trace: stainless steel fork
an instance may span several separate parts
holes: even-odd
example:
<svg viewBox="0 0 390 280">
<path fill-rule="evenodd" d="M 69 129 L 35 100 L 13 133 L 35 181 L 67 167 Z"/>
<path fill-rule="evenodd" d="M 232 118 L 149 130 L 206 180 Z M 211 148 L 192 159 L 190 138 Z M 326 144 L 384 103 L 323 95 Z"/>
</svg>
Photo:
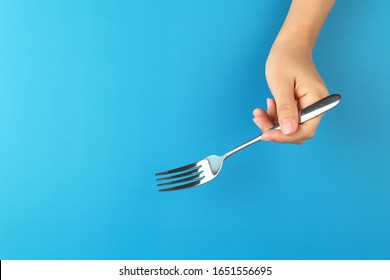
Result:
<svg viewBox="0 0 390 280">
<path fill-rule="evenodd" d="M 162 182 L 158 184 L 159 187 L 173 185 L 159 190 L 160 192 L 167 191 L 179 190 L 197 186 L 204 184 L 214 179 L 220 172 L 224 161 L 229 157 L 235 153 L 261 140 L 261 134 L 251 140 L 228 152 L 222 156 L 211 155 L 197 162 L 174 169 L 157 173 L 157 181 Z M 340 101 L 342 97 L 338 94 L 332 94 L 301 110 L 300 115 L 300 123 L 303 123 L 313 118 L 322 114 L 336 106 Z M 270 129 L 280 129 L 280 125 L 276 125 Z"/>
</svg>

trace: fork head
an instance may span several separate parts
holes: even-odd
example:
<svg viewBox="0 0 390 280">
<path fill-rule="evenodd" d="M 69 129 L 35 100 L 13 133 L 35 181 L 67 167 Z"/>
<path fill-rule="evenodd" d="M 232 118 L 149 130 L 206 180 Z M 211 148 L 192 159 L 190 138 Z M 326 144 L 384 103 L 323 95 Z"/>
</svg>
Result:
<svg viewBox="0 0 390 280">
<path fill-rule="evenodd" d="M 212 155 L 202 160 L 188 165 L 177 168 L 157 173 L 157 181 L 162 182 L 158 184 L 159 187 L 172 185 L 171 187 L 167 187 L 159 190 L 160 192 L 167 191 L 179 190 L 193 187 L 201 185 L 210 181 L 216 177 L 219 173 L 221 169 L 223 162 L 224 158 L 216 155 Z"/>
</svg>

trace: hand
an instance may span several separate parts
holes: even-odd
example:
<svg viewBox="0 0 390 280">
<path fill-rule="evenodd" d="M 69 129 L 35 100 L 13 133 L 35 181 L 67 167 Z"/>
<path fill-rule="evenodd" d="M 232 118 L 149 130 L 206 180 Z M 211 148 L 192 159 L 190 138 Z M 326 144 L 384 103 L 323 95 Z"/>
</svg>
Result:
<svg viewBox="0 0 390 280">
<path fill-rule="evenodd" d="M 277 39 L 272 48 L 266 63 L 266 78 L 270 89 L 275 99 L 267 99 L 267 111 L 258 108 L 253 111 L 254 121 L 263 132 L 262 140 L 283 143 L 288 143 L 301 144 L 314 136 L 316 129 L 319 124 L 321 116 L 315 118 L 302 124 L 299 124 L 298 115 L 298 111 L 329 95 L 328 91 L 312 60 L 310 44 L 305 44 L 304 40 L 287 40 Z M 282 129 L 266 131 L 274 126 L 275 123 L 279 123 Z"/>
</svg>

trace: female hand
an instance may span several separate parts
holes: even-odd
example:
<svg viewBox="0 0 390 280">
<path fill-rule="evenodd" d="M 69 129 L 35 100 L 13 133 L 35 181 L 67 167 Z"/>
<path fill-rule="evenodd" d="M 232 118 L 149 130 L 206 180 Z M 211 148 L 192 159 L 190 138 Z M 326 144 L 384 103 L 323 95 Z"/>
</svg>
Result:
<svg viewBox="0 0 390 280">
<path fill-rule="evenodd" d="M 311 120 L 299 125 L 298 111 L 327 96 L 329 93 L 321 77 L 317 71 L 311 56 L 311 48 L 302 42 L 292 42 L 287 40 L 283 41 L 281 40 L 274 43 L 266 63 L 266 78 L 270 89 L 275 99 L 267 99 L 267 112 L 259 108 L 254 110 L 254 121 L 264 133 L 262 139 L 266 141 L 271 141 L 281 143 L 291 143 L 300 144 L 313 137 L 320 121 L 320 117 Z M 273 130 L 265 132 L 279 122 L 282 130 Z"/>
<path fill-rule="evenodd" d="M 322 27 L 336 0 L 293 0 L 287 16 L 283 25 L 272 47 L 266 63 L 266 78 L 274 99 L 267 99 L 267 112 L 261 109 L 254 109 L 254 121 L 264 133 L 262 139 L 266 141 L 272 141 L 282 143 L 293 143 L 300 144 L 313 137 L 320 120 L 320 116 L 299 125 L 298 111 L 329 95 L 328 91 L 314 64 L 312 57 L 312 50 Z M 276 123 L 280 124 L 281 130 L 268 130 Z"/>
</svg>

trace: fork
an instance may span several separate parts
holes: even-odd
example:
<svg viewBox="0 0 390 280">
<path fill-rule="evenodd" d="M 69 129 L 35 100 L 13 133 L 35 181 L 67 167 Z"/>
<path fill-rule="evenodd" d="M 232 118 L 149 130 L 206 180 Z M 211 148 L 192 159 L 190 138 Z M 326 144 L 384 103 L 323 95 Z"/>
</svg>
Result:
<svg viewBox="0 0 390 280">
<path fill-rule="evenodd" d="M 180 190 L 202 185 L 214 179 L 220 172 L 224 161 L 229 157 L 235 153 L 257 142 L 261 141 L 262 134 L 252 139 L 221 156 L 215 155 L 211 155 L 197 162 L 173 169 L 157 173 L 157 181 L 162 182 L 158 184 L 159 187 L 172 185 L 172 187 L 167 187 L 159 190 L 160 192 Z M 335 107 L 340 101 L 342 97 L 338 94 L 332 94 L 301 110 L 300 113 L 300 123 L 303 123 L 313 118 L 318 116 Z M 280 126 L 277 124 L 270 129 L 280 129 Z"/>
</svg>

